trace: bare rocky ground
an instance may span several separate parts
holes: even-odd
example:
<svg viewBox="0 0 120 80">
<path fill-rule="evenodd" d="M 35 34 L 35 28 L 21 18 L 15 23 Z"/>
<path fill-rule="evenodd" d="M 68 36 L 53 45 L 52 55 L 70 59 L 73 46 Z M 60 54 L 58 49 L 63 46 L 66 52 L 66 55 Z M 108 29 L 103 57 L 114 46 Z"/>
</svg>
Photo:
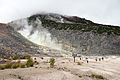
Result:
<svg viewBox="0 0 120 80">
<path fill-rule="evenodd" d="M 86 63 L 85 57 L 80 60 L 78 59 L 80 58 L 76 58 L 76 62 L 74 64 L 72 57 L 59 57 L 55 58 L 55 64 L 54 68 L 50 68 L 49 61 L 51 57 L 43 57 L 43 59 L 37 57 L 37 61 L 39 61 L 39 64 L 34 66 L 34 67 L 29 68 L 25 68 L 11 69 L 0 70 L 0 80 L 119 80 L 120 78 L 120 57 L 113 57 L 105 58 L 105 60 L 104 61 L 100 61 L 96 62 L 95 59 L 95 57 L 90 57 L 89 59 L 89 63 Z M 104 79 L 100 79 L 91 77 L 92 72 L 99 75 L 101 75 L 105 78 Z M 77 62 L 80 62 L 81 64 L 82 65 L 78 65 Z"/>
</svg>

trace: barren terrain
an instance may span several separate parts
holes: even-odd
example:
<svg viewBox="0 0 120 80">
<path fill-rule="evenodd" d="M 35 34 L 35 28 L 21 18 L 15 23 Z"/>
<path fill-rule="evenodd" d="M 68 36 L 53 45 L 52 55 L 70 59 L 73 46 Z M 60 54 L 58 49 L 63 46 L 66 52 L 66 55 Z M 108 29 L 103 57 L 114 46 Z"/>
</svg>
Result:
<svg viewBox="0 0 120 80">
<path fill-rule="evenodd" d="M 0 80 L 119 80 L 120 78 L 120 57 L 113 56 L 111 57 L 105 57 L 104 61 L 97 61 L 96 63 L 95 58 L 97 57 L 93 56 L 95 57 L 89 57 L 88 59 L 89 63 L 86 62 L 86 57 L 82 57 L 82 60 L 79 60 L 79 58 L 76 58 L 76 62 L 74 64 L 72 57 L 55 57 L 55 64 L 54 68 L 50 68 L 50 66 L 49 61 L 51 57 L 43 57 L 43 59 L 37 57 L 37 61 L 39 61 L 39 64 L 37 65 L 33 65 L 35 66 L 30 68 L 26 68 L 10 69 L 0 70 Z M 99 79 L 91 76 L 93 73 L 99 75 L 101 75 L 105 78 L 103 79 Z M 79 62 L 82 64 L 78 65 L 78 63 Z"/>
</svg>

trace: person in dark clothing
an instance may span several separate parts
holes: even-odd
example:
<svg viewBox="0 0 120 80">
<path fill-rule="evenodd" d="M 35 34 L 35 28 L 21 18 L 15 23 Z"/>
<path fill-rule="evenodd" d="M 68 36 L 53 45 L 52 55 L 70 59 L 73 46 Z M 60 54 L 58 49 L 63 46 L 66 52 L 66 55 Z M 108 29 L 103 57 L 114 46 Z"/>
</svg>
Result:
<svg viewBox="0 0 120 80">
<path fill-rule="evenodd" d="M 87 62 L 88 64 L 88 59 Z"/>
<path fill-rule="evenodd" d="M 74 59 L 74 63 L 75 61 L 75 59 L 77 56 L 78 55 L 73 53 L 72 55 Z"/>
<path fill-rule="evenodd" d="M 81 61 L 81 56 L 80 59 Z"/>
<path fill-rule="evenodd" d="M 86 60 L 88 64 L 88 58 L 86 56 Z"/>
<path fill-rule="evenodd" d="M 104 57 L 102 57 L 102 62 L 104 59 Z"/>
<path fill-rule="evenodd" d="M 97 61 L 97 56 L 95 60 Z"/>
</svg>

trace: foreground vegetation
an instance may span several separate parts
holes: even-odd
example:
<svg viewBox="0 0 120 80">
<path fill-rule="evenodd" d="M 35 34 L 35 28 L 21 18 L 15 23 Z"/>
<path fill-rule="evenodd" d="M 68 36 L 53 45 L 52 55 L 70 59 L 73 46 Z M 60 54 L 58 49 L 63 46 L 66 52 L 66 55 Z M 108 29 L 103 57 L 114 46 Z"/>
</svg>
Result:
<svg viewBox="0 0 120 80">
<path fill-rule="evenodd" d="M 54 66 L 55 60 L 56 59 L 52 58 L 50 60 L 50 67 L 53 68 Z"/>
<path fill-rule="evenodd" d="M 91 77 L 99 79 L 103 79 L 105 78 L 101 75 L 98 75 L 94 73 L 93 74 L 92 72 Z"/>
<path fill-rule="evenodd" d="M 19 60 L 16 62 L 8 62 L 5 64 L 0 65 L 0 70 L 9 69 L 23 68 L 29 67 L 33 67 L 34 64 L 40 64 L 36 61 L 34 62 L 30 56 L 31 55 L 27 55 L 23 56 L 14 56 L 12 59 L 13 60 Z M 21 63 L 20 60 L 21 59 L 27 59 L 27 62 L 25 63 Z M 9 57 L 4 58 L 6 59 L 10 59 Z"/>
</svg>

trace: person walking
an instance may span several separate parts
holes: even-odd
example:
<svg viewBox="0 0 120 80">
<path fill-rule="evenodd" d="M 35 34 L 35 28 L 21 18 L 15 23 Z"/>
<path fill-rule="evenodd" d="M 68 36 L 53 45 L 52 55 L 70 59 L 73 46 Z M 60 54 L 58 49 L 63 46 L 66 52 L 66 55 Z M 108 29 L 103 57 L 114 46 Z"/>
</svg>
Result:
<svg viewBox="0 0 120 80">
<path fill-rule="evenodd" d="M 74 63 L 75 61 L 75 59 L 77 56 L 78 55 L 73 53 L 72 55 L 74 59 Z"/>
<path fill-rule="evenodd" d="M 88 59 L 87 62 L 88 64 Z"/>
<path fill-rule="evenodd" d="M 82 60 L 81 56 L 80 55 L 80 60 Z"/>
<path fill-rule="evenodd" d="M 99 61 L 101 61 L 101 58 L 99 58 Z"/>
<path fill-rule="evenodd" d="M 104 57 L 102 57 L 102 61 L 104 61 Z"/>
<path fill-rule="evenodd" d="M 89 62 L 87 56 L 86 58 L 87 64 Z"/>
<path fill-rule="evenodd" d="M 97 56 L 95 60 L 96 60 L 97 63 Z"/>
</svg>

